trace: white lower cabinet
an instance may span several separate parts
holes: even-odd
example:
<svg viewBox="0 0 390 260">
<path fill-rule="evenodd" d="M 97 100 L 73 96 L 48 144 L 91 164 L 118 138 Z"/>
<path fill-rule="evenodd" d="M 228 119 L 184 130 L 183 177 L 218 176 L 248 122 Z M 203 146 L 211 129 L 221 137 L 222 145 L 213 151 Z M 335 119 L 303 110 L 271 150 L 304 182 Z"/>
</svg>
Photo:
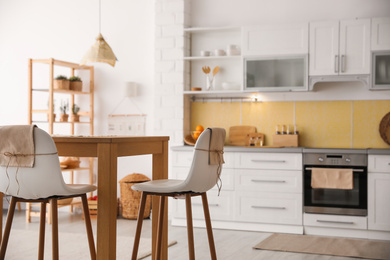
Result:
<svg viewBox="0 0 390 260">
<path fill-rule="evenodd" d="M 312 214 L 304 213 L 304 222 L 305 226 L 320 227 L 331 228 L 354 229 L 358 229 L 363 230 L 367 229 L 367 217 L 353 216 L 332 215 L 324 214 Z"/>
<path fill-rule="evenodd" d="M 390 155 L 369 155 L 368 160 L 368 229 L 371 230 L 386 231 L 390 231 Z"/>
<path fill-rule="evenodd" d="M 237 201 L 236 219 L 242 221 L 263 223 L 297 225 L 302 225 L 302 195 L 300 194 L 279 193 L 259 192 L 238 192 L 236 199 Z"/>
<path fill-rule="evenodd" d="M 298 153 L 280 153 L 224 152 L 225 163 L 222 170 L 222 189 L 219 197 L 217 187 L 215 187 L 207 193 L 210 212 L 213 227 L 218 228 L 274 232 L 303 233 L 302 218 L 302 155 Z M 183 179 L 187 176 L 190 166 L 189 162 L 193 152 L 181 151 L 174 151 L 173 156 L 173 165 L 172 170 L 173 178 Z M 173 199 L 172 225 L 185 225 L 186 212 L 185 207 L 185 201 L 181 199 Z M 204 215 L 201 197 L 192 197 L 192 206 L 194 226 L 204 226 Z"/>
</svg>

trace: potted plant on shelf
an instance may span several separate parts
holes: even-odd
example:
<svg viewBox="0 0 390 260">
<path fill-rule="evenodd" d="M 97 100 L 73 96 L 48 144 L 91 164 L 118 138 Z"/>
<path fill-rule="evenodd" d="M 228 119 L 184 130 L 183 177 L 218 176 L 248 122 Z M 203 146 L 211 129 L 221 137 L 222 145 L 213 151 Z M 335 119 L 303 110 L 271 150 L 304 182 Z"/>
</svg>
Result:
<svg viewBox="0 0 390 260">
<path fill-rule="evenodd" d="M 69 81 L 67 77 L 63 75 L 59 75 L 54 79 L 54 83 L 53 85 L 54 89 L 63 90 L 69 90 L 69 85 L 70 85 Z"/>
<path fill-rule="evenodd" d="M 77 91 L 82 91 L 82 82 L 80 77 L 76 76 L 73 76 L 69 78 L 70 84 L 70 90 Z"/>
<path fill-rule="evenodd" d="M 80 107 L 78 105 L 74 104 L 73 103 L 72 109 L 72 113 L 70 119 L 71 122 L 78 122 L 80 121 L 79 118 L 80 117 L 78 113 L 80 111 Z"/>
<path fill-rule="evenodd" d="M 69 115 L 67 113 L 69 107 L 69 103 L 67 102 L 65 102 L 61 101 L 60 112 L 61 110 L 60 118 L 60 122 L 68 122 L 68 119 Z"/>
</svg>

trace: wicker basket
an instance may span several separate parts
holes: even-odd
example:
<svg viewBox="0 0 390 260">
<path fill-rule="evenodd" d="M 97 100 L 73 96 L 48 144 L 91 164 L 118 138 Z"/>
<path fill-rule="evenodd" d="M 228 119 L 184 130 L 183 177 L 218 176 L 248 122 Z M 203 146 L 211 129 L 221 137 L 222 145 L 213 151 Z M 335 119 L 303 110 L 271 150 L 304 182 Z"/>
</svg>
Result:
<svg viewBox="0 0 390 260">
<path fill-rule="evenodd" d="M 77 91 L 82 91 L 82 81 L 70 81 L 70 90 Z"/>
<path fill-rule="evenodd" d="M 138 217 L 139 208 L 141 196 L 141 192 L 135 191 L 131 188 L 135 183 L 140 183 L 151 180 L 143 174 L 134 173 L 129 175 L 128 175 L 119 181 L 120 186 L 122 217 L 129 219 L 137 219 Z M 150 214 L 151 208 L 151 196 L 148 196 L 146 202 L 144 214 L 143 218 L 148 218 Z"/>
<path fill-rule="evenodd" d="M 54 82 L 54 89 L 65 90 L 69 90 L 70 83 L 69 80 L 64 80 L 66 79 L 59 80 L 55 79 Z"/>
</svg>

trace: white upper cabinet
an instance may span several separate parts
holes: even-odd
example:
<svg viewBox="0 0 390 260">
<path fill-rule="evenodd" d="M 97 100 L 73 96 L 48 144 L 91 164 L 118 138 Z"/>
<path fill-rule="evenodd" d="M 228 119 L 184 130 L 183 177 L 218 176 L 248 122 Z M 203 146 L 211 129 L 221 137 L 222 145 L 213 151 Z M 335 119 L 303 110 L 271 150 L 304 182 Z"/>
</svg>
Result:
<svg viewBox="0 0 390 260">
<path fill-rule="evenodd" d="M 371 23 L 370 19 L 360 19 L 358 20 L 331 21 L 321 22 L 316 22 L 310 23 L 309 69 L 309 76 L 324 75 L 345 75 L 370 74 L 370 31 Z"/>
<path fill-rule="evenodd" d="M 308 53 L 308 23 L 291 23 L 287 24 L 269 25 L 251 26 L 243 27 L 243 33 L 242 31 L 243 39 L 242 54 L 245 56 L 255 55 L 259 56 L 276 55 L 283 55 L 306 54 Z"/>
<path fill-rule="evenodd" d="M 339 54 L 339 21 L 332 21 L 330 22 L 322 22 L 310 23 L 310 37 L 309 60 L 309 75 L 338 75 L 338 62 L 337 58 Z"/>
<path fill-rule="evenodd" d="M 385 50 L 390 50 L 390 18 L 373 18 L 372 20 L 372 24 L 371 31 L 372 29 L 371 45 L 371 49 L 372 51 Z"/>
</svg>

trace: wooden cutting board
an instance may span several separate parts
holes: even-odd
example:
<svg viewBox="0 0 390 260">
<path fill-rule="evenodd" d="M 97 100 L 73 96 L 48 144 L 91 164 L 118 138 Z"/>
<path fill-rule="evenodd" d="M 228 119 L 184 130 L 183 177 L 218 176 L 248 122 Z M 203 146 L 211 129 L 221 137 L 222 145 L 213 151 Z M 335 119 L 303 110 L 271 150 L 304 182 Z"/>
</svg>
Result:
<svg viewBox="0 0 390 260">
<path fill-rule="evenodd" d="M 256 127 L 254 126 L 233 126 L 229 128 L 229 145 L 238 146 L 247 146 L 249 142 L 249 134 L 251 133 L 255 133 L 256 131 Z"/>
</svg>

